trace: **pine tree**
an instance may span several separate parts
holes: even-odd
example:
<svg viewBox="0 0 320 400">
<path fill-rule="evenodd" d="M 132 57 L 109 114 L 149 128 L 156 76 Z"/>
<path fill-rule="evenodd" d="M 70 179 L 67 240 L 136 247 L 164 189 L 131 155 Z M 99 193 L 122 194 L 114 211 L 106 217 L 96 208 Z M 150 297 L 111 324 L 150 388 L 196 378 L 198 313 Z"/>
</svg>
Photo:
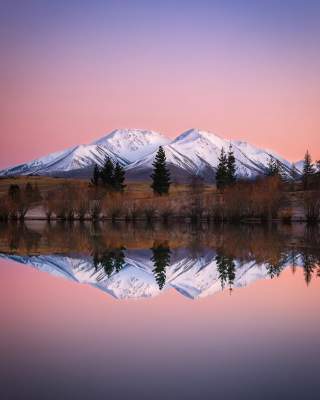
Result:
<svg viewBox="0 0 320 400">
<path fill-rule="evenodd" d="M 228 182 L 228 160 L 223 147 L 221 151 L 219 159 L 219 163 L 217 167 L 216 176 L 216 184 L 218 189 L 223 189 L 227 186 Z"/>
<path fill-rule="evenodd" d="M 114 187 L 114 166 L 112 161 L 108 156 L 105 160 L 104 164 L 100 172 L 100 177 L 103 185 L 110 189 Z"/>
<path fill-rule="evenodd" d="M 170 261 L 170 256 L 171 252 L 169 247 L 167 243 L 162 243 L 158 244 L 154 244 L 152 248 L 151 248 L 153 255 L 151 258 L 154 264 L 154 268 L 153 271 L 156 281 L 158 284 L 160 290 L 162 289 L 165 284 L 166 278 L 166 267 L 169 265 Z"/>
<path fill-rule="evenodd" d="M 315 257 L 307 252 L 304 252 L 303 256 L 302 254 L 304 273 L 305 281 L 307 285 L 307 287 L 310 283 L 311 282 L 314 271 L 315 270 L 317 266 L 317 262 L 316 257 Z"/>
<path fill-rule="evenodd" d="M 304 159 L 303 172 L 302 178 L 303 186 L 304 190 L 308 190 L 310 186 L 310 182 L 311 178 L 314 174 L 314 168 L 311 157 L 311 156 L 307 149 Z"/>
<path fill-rule="evenodd" d="M 160 195 L 169 193 L 170 181 L 170 173 L 167 167 L 166 162 L 166 157 L 165 152 L 161 146 L 160 146 L 153 163 L 154 168 L 151 177 L 153 181 L 151 187 L 155 193 Z"/>
<path fill-rule="evenodd" d="M 125 171 L 123 167 L 117 162 L 115 167 L 114 170 L 114 189 L 117 191 L 122 192 L 124 189 L 126 185 L 124 184 L 125 178 Z"/>
<path fill-rule="evenodd" d="M 98 186 L 99 184 L 100 176 L 100 172 L 99 168 L 97 164 L 95 164 L 94 167 L 93 171 L 93 175 L 91 179 L 91 182 L 93 186 Z"/>
<path fill-rule="evenodd" d="M 234 155 L 231 144 L 230 143 L 227 159 L 227 184 L 230 185 L 231 185 L 236 182 L 236 164 Z"/>
<path fill-rule="evenodd" d="M 271 156 L 268 162 L 267 170 L 266 175 L 269 176 L 275 176 L 280 175 L 280 166 L 278 160 L 276 160 L 272 157 Z"/>
<path fill-rule="evenodd" d="M 125 252 L 124 254 L 125 248 L 120 246 L 119 248 L 109 249 L 104 250 L 103 252 L 95 251 L 93 257 L 93 264 L 97 272 L 101 267 L 109 278 L 114 272 L 118 273 L 123 267 L 125 263 Z"/>
<path fill-rule="evenodd" d="M 120 272 L 120 271 L 123 267 L 125 263 L 125 252 L 126 248 L 122 246 L 120 247 L 115 249 L 114 254 L 114 266 L 116 273 Z"/>
<path fill-rule="evenodd" d="M 235 278 L 235 265 L 234 260 L 230 257 L 229 257 L 222 253 L 218 253 L 216 256 L 217 269 L 218 271 L 222 289 L 224 289 L 226 283 L 228 284 L 230 289 L 231 289 Z"/>
</svg>

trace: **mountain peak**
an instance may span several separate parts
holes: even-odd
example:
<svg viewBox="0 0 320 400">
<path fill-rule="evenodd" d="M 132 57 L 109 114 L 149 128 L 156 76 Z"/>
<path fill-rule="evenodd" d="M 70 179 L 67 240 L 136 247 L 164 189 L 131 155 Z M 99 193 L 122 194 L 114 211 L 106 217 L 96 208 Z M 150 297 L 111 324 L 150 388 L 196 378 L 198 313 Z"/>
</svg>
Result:
<svg viewBox="0 0 320 400">
<path fill-rule="evenodd" d="M 215 138 L 218 138 L 219 140 L 223 140 L 221 137 L 214 133 L 196 128 L 192 128 L 188 130 L 179 135 L 174 141 L 173 143 L 182 142 L 186 142 L 193 141 L 199 139 L 205 139 L 211 141 L 215 140 Z"/>
<path fill-rule="evenodd" d="M 95 144 L 106 147 L 116 154 L 119 154 L 130 162 L 132 162 L 151 153 L 161 145 L 169 144 L 170 140 L 160 133 L 155 131 L 132 128 L 123 128 L 114 130 L 110 133 L 94 142 Z"/>
<path fill-rule="evenodd" d="M 112 131 L 106 135 L 99 139 L 93 142 L 93 144 L 105 145 L 106 144 L 113 140 L 142 140 L 146 142 L 150 142 L 158 140 L 159 138 L 166 139 L 164 135 L 158 132 L 152 130 L 148 130 L 136 128 L 120 128 Z"/>
<path fill-rule="evenodd" d="M 33 161 L 0 171 L 0 176 L 39 174 L 37 175 L 53 175 L 80 169 L 87 170 L 86 174 L 91 174 L 91 167 L 95 164 L 101 165 L 108 156 L 114 161 L 118 161 L 129 170 L 135 179 L 139 176 L 149 180 L 153 161 L 156 152 L 160 146 L 164 146 L 167 154 L 167 160 L 178 179 L 187 174 L 189 180 L 190 174 L 201 175 L 209 181 L 213 180 L 215 170 L 219 161 L 219 156 L 222 148 L 227 150 L 231 142 L 235 155 L 238 175 L 248 178 L 263 174 L 271 156 L 278 159 L 284 169 L 290 173 L 291 164 L 270 150 L 260 149 L 250 143 L 240 140 L 226 140 L 214 133 L 196 128 L 190 129 L 182 133 L 173 141 L 156 131 L 133 128 L 124 128 L 114 130 L 107 135 L 90 144 L 76 146 L 57 153 L 50 154 Z"/>
</svg>

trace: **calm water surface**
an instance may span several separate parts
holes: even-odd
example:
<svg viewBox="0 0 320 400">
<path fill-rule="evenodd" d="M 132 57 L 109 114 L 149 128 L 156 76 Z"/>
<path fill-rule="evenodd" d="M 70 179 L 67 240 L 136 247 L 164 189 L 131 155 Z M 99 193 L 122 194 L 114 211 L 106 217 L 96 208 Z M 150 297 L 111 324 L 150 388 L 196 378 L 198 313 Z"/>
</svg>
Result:
<svg viewBox="0 0 320 400">
<path fill-rule="evenodd" d="M 223 227 L 175 225 L 74 224 L 29 222 L 0 226 L 0 395 L 1 399 L 253 399 L 320 399 L 320 319 L 319 315 L 320 293 L 320 230 L 297 226 L 260 227 L 256 226 Z"/>
</svg>

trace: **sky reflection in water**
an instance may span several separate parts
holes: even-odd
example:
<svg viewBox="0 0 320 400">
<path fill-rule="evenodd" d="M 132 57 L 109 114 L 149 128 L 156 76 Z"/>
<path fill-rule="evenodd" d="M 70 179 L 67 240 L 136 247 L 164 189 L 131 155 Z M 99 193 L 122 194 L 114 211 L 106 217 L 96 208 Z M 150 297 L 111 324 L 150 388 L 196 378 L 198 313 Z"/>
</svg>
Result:
<svg viewBox="0 0 320 400">
<path fill-rule="evenodd" d="M 1 353 L 0 370 L 3 381 L 4 398 L 82 398 L 195 398 L 318 398 L 319 385 L 316 372 L 319 368 L 319 320 L 318 316 L 319 292 L 319 231 L 302 226 L 274 227 L 253 227 L 163 226 L 92 224 L 51 224 L 30 222 L 26 225 L 0 226 L 1 273 Z M 68 279 L 55 279 L 53 275 L 61 276 Z M 73 281 L 87 283 L 80 286 Z M 22 263 L 36 268 L 27 268 Z"/>
</svg>

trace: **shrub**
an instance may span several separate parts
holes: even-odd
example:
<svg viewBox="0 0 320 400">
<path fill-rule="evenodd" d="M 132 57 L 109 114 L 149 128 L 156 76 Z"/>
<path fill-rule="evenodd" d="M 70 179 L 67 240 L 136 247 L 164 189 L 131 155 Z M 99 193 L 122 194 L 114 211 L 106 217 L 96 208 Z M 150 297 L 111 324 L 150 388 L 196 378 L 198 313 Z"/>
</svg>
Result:
<svg viewBox="0 0 320 400">
<path fill-rule="evenodd" d="M 95 221 L 99 219 L 101 214 L 102 209 L 102 205 L 100 200 L 94 200 L 92 201 L 91 202 L 89 210 L 90 216 L 90 217 Z"/>
<path fill-rule="evenodd" d="M 143 213 L 147 221 L 150 222 L 156 218 L 156 208 L 152 205 L 147 205 L 145 209 L 144 208 Z"/>
</svg>

